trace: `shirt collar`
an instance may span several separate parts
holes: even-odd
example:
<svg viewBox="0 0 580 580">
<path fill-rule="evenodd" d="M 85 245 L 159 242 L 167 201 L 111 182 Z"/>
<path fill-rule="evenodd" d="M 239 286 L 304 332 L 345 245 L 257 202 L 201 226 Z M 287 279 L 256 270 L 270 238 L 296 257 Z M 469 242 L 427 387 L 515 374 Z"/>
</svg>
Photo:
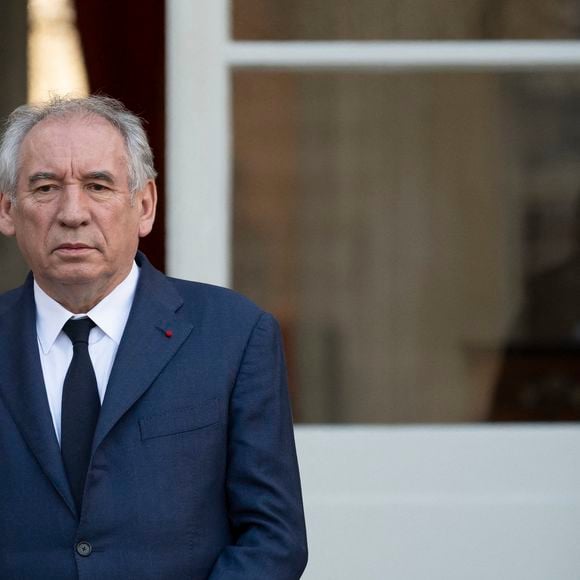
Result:
<svg viewBox="0 0 580 580">
<path fill-rule="evenodd" d="M 127 277 L 104 298 L 85 315 L 93 320 L 100 330 L 111 338 L 119 346 L 131 308 L 139 277 L 139 269 L 134 261 L 132 267 Z M 79 317 L 66 309 L 42 290 L 34 280 L 34 297 L 36 306 L 37 320 L 36 325 L 38 338 L 42 349 L 45 354 L 49 352 L 67 320 L 74 316 Z"/>
</svg>

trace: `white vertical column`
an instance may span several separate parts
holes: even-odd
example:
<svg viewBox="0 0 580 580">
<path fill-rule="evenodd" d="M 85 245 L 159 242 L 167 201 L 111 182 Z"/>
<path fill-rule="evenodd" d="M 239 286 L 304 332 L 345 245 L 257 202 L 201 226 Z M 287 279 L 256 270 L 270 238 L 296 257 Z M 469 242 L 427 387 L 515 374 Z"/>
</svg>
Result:
<svg viewBox="0 0 580 580">
<path fill-rule="evenodd" d="M 225 56 L 229 33 L 229 2 L 225 0 L 168 0 L 167 5 L 167 161 L 166 201 L 167 227 L 167 270 L 170 275 L 225 285 L 230 283 L 230 172 L 229 71 Z"/>
</svg>

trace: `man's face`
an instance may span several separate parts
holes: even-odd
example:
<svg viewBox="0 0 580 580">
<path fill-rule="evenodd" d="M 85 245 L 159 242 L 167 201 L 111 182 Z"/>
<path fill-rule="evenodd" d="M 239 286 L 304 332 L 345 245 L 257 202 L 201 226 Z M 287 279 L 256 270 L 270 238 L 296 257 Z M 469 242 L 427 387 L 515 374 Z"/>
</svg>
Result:
<svg viewBox="0 0 580 580">
<path fill-rule="evenodd" d="M 128 172 L 126 150 L 122 136 L 108 121 L 97 116 L 77 116 L 63 118 L 47 118 L 31 129 L 21 145 L 18 184 L 15 204 L 4 194 L 0 199 L 0 231 L 7 235 L 15 235 L 20 249 L 41 288 L 55 299 L 77 292 L 92 297 L 90 301 L 96 303 L 118 285 L 128 273 L 137 249 L 139 237 L 149 234 L 153 224 L 156 198 L 154 182 L 150 182 L 132 198 L 128 188 Z"/>
</svg>

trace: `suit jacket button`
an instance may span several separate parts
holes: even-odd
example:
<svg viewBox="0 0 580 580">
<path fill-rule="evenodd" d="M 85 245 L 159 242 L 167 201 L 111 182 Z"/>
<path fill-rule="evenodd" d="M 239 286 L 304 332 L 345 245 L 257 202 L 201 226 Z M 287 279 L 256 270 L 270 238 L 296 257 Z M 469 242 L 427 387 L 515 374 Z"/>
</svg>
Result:
<svg viewBox="0 0 580 580">
<path fill-rule="evenodd" d="M 81 541 L 76 544 L 75 549 L 76 551 L 80 556 L 87 557 L 92 553 L 92 548 L 91 544 L 85 541 Z"/>
</svg>

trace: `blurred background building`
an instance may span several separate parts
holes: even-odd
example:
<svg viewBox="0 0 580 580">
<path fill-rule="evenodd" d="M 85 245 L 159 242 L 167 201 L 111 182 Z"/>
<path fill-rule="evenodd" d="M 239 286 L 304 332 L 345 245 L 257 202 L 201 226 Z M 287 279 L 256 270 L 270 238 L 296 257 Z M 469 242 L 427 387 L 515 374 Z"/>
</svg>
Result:
<svg viewBox="0 0 580 580">
<path fill-rule="evenodd" d="M 146 119 L 159 173 L 160 209 L 156 230 L 142 245 L 156 266 L 175 275 L 231 285 L 274 313 L 281 322 L 286 342 L 295 418 L 302 424 L 420 425 L 417 431 L 396 431 L 397 445 L 382 431 L 354 432 L 350 458 L 376 446 L 375 477 L 388 487 L 392 474 L 387 463 L 426 485 L 404 505 L 438 507 L 421 512 L 462 534 L 456 517 L 469 504 L 473 518 L 504 506 L 493 527 L 479 527 L 479 542 L 490 541 L 512 546 L 513 553 L 494 553 L 499 562 L 531 558 L 523 576 L 485 565 L 493 549 L 468 576 L 449 567 L 391 576 L 407 580 L 418 578 L 572 578 L 579 559 L 570 556 L 566 539 L 575 524 L 562 513 L 578 514 L 578 497 L 570 491 L 580 475 L 568 470 L 571 450 L 580 451 L 574 425 L 561 423 L 548 430 L 527 426 L 509 433 L 495 423 L 576 421 L 580 414 L 580 5 L 574 0 L 230 0 L 134 0 L 2 0 L 0 24 L 0 113 L 4 116 L 18 104 L 57 93 L 101 92 L 118 98 Z M 397 497 L 385 500 L 383 487 L 368 494 L 368 476 L 341 489 L 346 493 L 366 488 L 363 504 L 396 523 L 385 534 L 404 527 L 412 510 L 398 510 Z M 327 436 L 305 426 L 297 433 L 305 464 L 321 470 L 321 455 L 349 431 Z M 11 240 L 0 239 L 0 290 L 19 284 L 26 271 Z M 315 547 L 331 511 L 342 505 L 339 492 L 335 503 L 312 500 Z M 344 473 L 327 480 L 306 470 L 306 490 L 340 487 Z M 459 500 L 433 499 L 437 472 Z M 485 497 L 485 484 L 509 481 L 507 496 Z M 449 563 L 435 531 L 421 542 L 401 548 L 400 555 L 433 542 Z M 549 577 L 537 558 L 543 548 L 554 562 Z M 359 503 L 349 501 L 351 523 L 364 512 Z M 478 482 L 463 479 L 462 467 L 480 475 Z M 367 578 L 388 578 L 372 567 Z M 350 577 L 321 572 L 316 578 Z M 422 425 L 450 425 L 431 432 Z M 315 559 L 313 575 L 326 565 Z M 459 426 L 477 422 L 481 431 Z M 544 531 L 560 530 L 547 541 Z M 358 474 L 366 470 L 353 459 Z"/>
</svg>

